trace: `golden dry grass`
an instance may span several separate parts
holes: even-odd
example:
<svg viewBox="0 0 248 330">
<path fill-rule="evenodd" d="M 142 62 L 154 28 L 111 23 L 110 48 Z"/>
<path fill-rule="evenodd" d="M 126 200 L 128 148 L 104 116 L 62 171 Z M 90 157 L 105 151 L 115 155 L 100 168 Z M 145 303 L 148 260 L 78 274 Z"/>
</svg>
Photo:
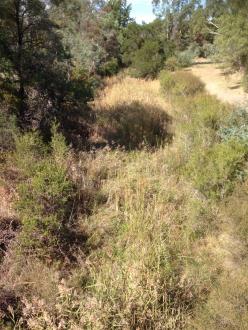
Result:
<svg viewBox="0 0 248 330">
<path fill-rule="evenodd" d="M 164 110 L 167 114 L 172 114 L 172 109 L 169 103 L 167 103 L 163 97 L 160 92 L 160 84 L 158 80 L 149 80 L 139 79 L 128 77 L 120 77 L 122 78 L 115 77 L 106 79 L 106 87 L 100 95 L 98 99 L 94 103 L 95 107 L 102 110 L 107 111 L 112 107 L 123 104 L 131 104 L 134 102 L 140 102 L 145 105 L 149 106 L 153 106 Z"/>
<path fill-rule="evenodd" d="M 92 104 L 96 117 L 96 123 L 91 138 L 91 142 L 98 144 L 106 144 L 118 146 L 122 146 L 128 149 L 137 149 L 145 145 L 152 147 L 160 145 L 166 142 L 170 142 L 172 137 L 172 130 L 171 128 L 172 118 L 170 114 L 170 108 L 169 104 L 165 102 L 160 92 L 159 81 L 137 79 L 128 77 L 115 77 L 105 80 L 106 88 L 100 94 L 97 100 Z"/>
</svg>

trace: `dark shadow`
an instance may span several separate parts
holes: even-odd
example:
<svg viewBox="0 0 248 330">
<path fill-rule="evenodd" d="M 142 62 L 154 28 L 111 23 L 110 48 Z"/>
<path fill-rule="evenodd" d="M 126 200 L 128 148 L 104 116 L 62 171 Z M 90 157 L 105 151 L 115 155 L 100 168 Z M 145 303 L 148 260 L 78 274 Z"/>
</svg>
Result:
<svg viewBox="0 0 248 330">
<path fill-rule="evenodd" d="M 234 73 L 234 71 L 230 70 L 224 70 L 224 69 L 220 67 L 220 68 L 217 69 L 223 70 L 225 71 L 220 72 L 220 75 L 226 77 L 227 77 Z"/>
<path fill-rule="evenodd" d="M 229 87 L 229 89 L 233 90 L 237 89 L 241 87 L 241 83 L 239 83 L 233 86 Z"/>
<path fill-rule="evenodd" d="M 200 66 L 198 65 L 202 66 L 210 64 L 215 64 L 215 63 L 209 60 L 209 61 L 204 62 L 198 61 L 194 61 L 192 64 L 192 66 L 195 66 L 197 65 Z"/>
<path fill-rule="evenodd" d="M 1 261 L 8 249 L 11 243 L 16 237 L 17 233 L 19 232 L 20 226 L 20 222 L 17 218 L 11 217 L 12 218 L 6 217 L 4 218 L 0 218 L 0 261 Z"/>
<path fill-rule="evenodd" d="M 96 125 L 94 133 L 97 138 L 94 139 L 93 144 L 98 147 L 104 146 L 108 145 L 112 147 L 123 147 L 130 150 L 141 149 L 145 146 L 151 148 L 160 146 L 161 144 L 170 143 L 173 136 L 171 129 L 172 117 L 165 113 L 164 110 L 158 107 L 140 103 L 137 101 L 130 104 L 122 104 L 107 110 L 102 110 L 96 111 Z"/>
</svg>

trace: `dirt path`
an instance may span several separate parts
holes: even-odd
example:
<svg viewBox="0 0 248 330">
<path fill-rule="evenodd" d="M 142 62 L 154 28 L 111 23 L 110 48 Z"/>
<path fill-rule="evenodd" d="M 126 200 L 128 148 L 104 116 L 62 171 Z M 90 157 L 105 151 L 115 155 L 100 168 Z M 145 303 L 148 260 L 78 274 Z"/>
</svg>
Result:
<svg viewBox="0 0 248 330">
<path fill-rule="evenodd" d="M 206 90 L 212 95 L 216 95 L 221 101 L 229 103 L 237 106 L 248 105 L 248 93 L 245 93 L 241 85 L 241 74 L 237 73 L 236 74 L 226 75 L 220 67 L 220 65 L 209 62 L 203 59 L 199 59 L 191 68 L 192 73 L 200 78 L 204 82 L 206 86 Z"/>
</svg>

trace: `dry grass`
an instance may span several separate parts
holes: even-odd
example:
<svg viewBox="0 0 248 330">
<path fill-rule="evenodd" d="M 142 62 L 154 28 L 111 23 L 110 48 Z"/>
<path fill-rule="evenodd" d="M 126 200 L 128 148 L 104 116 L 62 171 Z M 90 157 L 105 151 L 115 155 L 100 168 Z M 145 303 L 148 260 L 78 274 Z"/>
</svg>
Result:
<svg viewBox="0 0 248 330">
<path fill-rule="evenodd" d="M 96 114 L 96 122 L 91 139 L 93 143 L 98 144 L 116 146 L 121 146 L 127 149 L 134 149 L 141 148 L 145 145 L 152 147 L 160 145 L 166 142 L 170 142 L 172 138 L 172 131 L 171 127 L 172 119 L 170 115 L 170 109 L 169 105 L 165 103 L 160 93 L 159 81 L 149 81 L 127 77 L 121 77 L 119 78 L 111 78 L 106 81 L 106 88 L 99 96 L 99 98 L 95 101 L 93 106 Z"/>
<path fill-rule="evenodd" d="M 145 105 L 149 106 L 153 106 L 159 108 L 164 111 L 170 115 L 172 115 L 172 109 L 169 103 L 166 103 L 165 99 L 161 96 L 160 89 L 160 84 L 158 80 L 149 80 L 139 79 L 128 77 L 120 77 L 122 78 L 115 77 L 106 79 L 106 87 L 100 95 L 98 99 L 94 103 L 96 108 L 105 111 L 117 105 L 126 104 L 131 104 L 134 102 L 140 102 Z"/>
<path fill-rule="evenodd" d="M 224 326 L 228 329 L 247 329 L 247 304 L 246 300 L 247 268 L 245 264 L 244 249 L 247 230 L 246 222 L 247 212 L 235 211 L 236 223 L 232 217 L 232 209 L 237 207 L 240 196 L 238 190 L 219 204 L 203 196 L 182 174 L 181 167 L 195 148 L 209 147 L 214 142 L 215 136 L 209 137 L 216 125 L 218 109 L 223 110 L 219 103 L 213 108 L 216 100 L 203 95 L 194 99 L 193 109 L 190 105 L 193 99 L 184 99 L 176 103 L 177 113 L 162 98 L 158 81 L 149 81 L 118 77 L 109 79 L 106 87 L 94 104 L 96 110 L 104 113 L 124 107 L 132 111 L 137 103 L 149 111 L 155 107 L 179 121 L 174 126 L 176 139 L 171 145 L 151 149 L 147 147 L 126 152 L 123 148 L 107 148 L 77 155 L 71 164 L 71 175 L 80 191 L 89 191 L 94 197 L 90 211 L 79 219 L 80 228 L 88 235 L 83 252 L 76 254 L 77 264 L 72 267 L 54 263 L 50 266 L 30 256 L 26 259 L 8 252 L 2 265 L 2 275 L 0 287 L 4 289 L 7 297 L 0 298 L 0 305 L 6 306 L 5 301 L 18 300 L 22 310 L 22 319 L 17 314 L 11 318 L 7 309 L 0 310 L 10 322 L 11 326 L 22 329 L 52 330 L 106 329 L 143 330 L 218 329 Z M 241 194 L 244 211 L 247 198 L 247 187 L 244 183 Z M 235 227 L 230 223 L 235 223 L 242 231 L 242 236 L 238 236 Z M 196 133 L 198 127 L 202 133 Z M 194 120 L 190 119 L 193 113 Z"/>
</svg>

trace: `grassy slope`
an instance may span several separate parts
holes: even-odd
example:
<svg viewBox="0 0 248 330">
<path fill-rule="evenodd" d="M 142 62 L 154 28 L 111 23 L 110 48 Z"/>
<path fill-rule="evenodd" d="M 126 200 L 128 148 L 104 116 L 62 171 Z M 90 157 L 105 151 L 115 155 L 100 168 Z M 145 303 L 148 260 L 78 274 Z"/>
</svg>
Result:
<svg viewBox="0 0 248 330">
<path fill-rule="evenodd" d="M 157 112 L 166 113 L 172 120 L 172 124 L 166 123 L 165 129 L 175 135 L 168 145 L 157 148 L 149 148 L 149 138 L 141 147 L 135 137 L 135 146 L 129 152 L 122 148 L 110 149 L 109 147 L 91 154 L 81 154 L 72 167 L 74 179 L 84 192 L 94 193 L 91 213 L 80 218 L 80 227 L 89 236 L 83 251 L 76 253 L 77 264 L 68 270 L 55 263 L 48 265 L 32 256 L 24 260 L 10 252 L 5 259 L 1 281 L 5 288 L 15 289 L 22 297 L 24 308 L 23 316 L 30 329 L 217 329 L 224 326 L 228 329 L 247 329 L 247 305 L 246 301 L 247 273 L 245 250 L 246 246 L 247 182 L 237 186 L 232 194 L 221 199 L 209 198 L 197 189 L 183 165 L 191 160 L 191 156 L 214 145 L 214 129 L 208 127 L 230 110 L 214 99 L 203 94 L 195 98 L 179 99 L 166 102 L 161 93 L 159 81 L 148 81 L 129 78 L 114 78 L 107 81 L 107 86 L 94 105 L 98 121 L 92 141 L 106 141 L 105 130 L 118 131 L 116 123 L 111 121 L 110 127 L 106 127 L 103 112 L 127 109 L 135 113 L 138 104 L 148 111 L 156 108 L 155 117 L 157 121 Z M 140 111 L 136 116 L 124 122 L 127 132 L 135 126 L 138 133 L 140 116 Z M 18 316 L 13 316 L 14 322 L 19 325 Z M 215 169 L 208 166 L 211 176 Z M 198 168 L 194 178 L 198 179 L 199 173 Z M 200 172 L 209 175 L 203 168 Z M 238 208 L 241 199 L 243 208 Z"/>
<path fill-rule="evenodd" d="M 102 246 L 93 253 L 90 275 L 91 285 L 85 296 L 94 300 L 93 308 L 95 312 L 92 325 L 100 328 L 155 329 L 174 329 L 195 327 L 201 329 L 212 320 L 212 328 L 216 329 L 225 321 L 230 328 L 239 324 L 239 316 L 234 310 L 230 319 L 226 320 L 227 311 L 221 309 L 222 301 L 228 293 L 229 277 L 235 267 L 237 260 L 242 261 L 244 245 L 236 238 L 228 219 L 218 203 L 213 202 L 202 195 L 176 169 L 189 157 L 190 147 L 188 132 L 192 129 L 190 119 L 192 109 L 186 110 L 187 104 L 191 99 L 166 104 L 157 81 L 145 81 L 128 78 L 116 83 L 111 81 L 105 92 L 96 103 L 96 109 L 106 111 L 110 108 L 130 105 L 136 100 L 150 109 L 155 103 L 161 111 L 167 111 L 174 120 L 173 128 L 175 135 L 174 141 L 171 145 L 152 151 L 147 150 L 130 152 L 112 151 L 97 155 L 92 164 L 93 170 L 95 162 L 99 166 L 99 156 L 101 164 L 108 163 L 109 167 L 102 186 L 102 191 L 107 197 L 108 202 L 96 211 L 87 221 L 93 233 L 92 241 L 97 240 L 96 246 Z M 195 124 L 199 141 L 209 144 L 208 131 L 201 122 L 213 120 L 219 110 L 219 117 L 230 110 L 220 104 L 213 98 L 204 95 L 198 99 L 205 107 L 203 118 L 197 119 Z M 213 310 L 208 311 L 208 306 L 215 302 L 215 284 L 223 296 Z M 234 275 L 245 280 L 242 272 Z M 199 308 L 207 298 L 207 307 Z M 88 316 L 93 314 L 88 310 Z"/>
</svg>

